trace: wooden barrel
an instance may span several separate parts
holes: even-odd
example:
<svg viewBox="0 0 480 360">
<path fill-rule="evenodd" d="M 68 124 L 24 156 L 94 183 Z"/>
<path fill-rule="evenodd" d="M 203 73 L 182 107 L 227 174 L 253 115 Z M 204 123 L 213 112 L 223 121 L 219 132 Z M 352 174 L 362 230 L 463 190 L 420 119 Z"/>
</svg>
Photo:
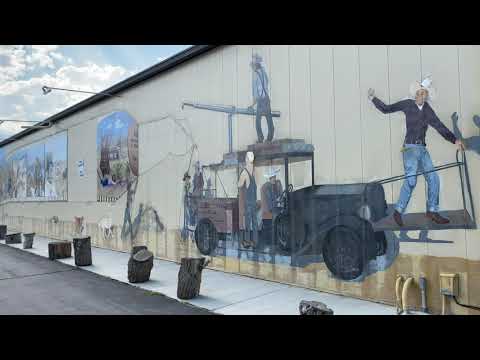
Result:
<svg viewBox="0 0 480 360">
<path fill-rule="evenodd" d="M 71 257 L 71 243 L 67 241 L 53 241 L 55 242 L 50 242 L 48 245 L 48 249 L 49 259 L 52 260 L 58 259 L 67 258 Z"/>
<path fill-rule="evenodd" d="M 24 233 L 23 235 L 24 239 L 23 244 L 23 249 L 30 249 L 32 248 L 34 239 L 35 233 Z"/>
<path fill-rule="evenodd" d="M 74 252 L 75 264 L 77 266 L 87 266 L 92 265 L 91 241 L 92 239 L 89 236 L 81 238 L 74 238 L 73 241 Z"/>
<path fill-rule="evenodd" d="M 200 291 L 201 279 L 202 272 L 204 268 L 208 265 L 208 260 L 206 263 L 204 258 L 181 258 L 181 264 L 180 269 L 178 275 L 177 294 L 177 298 L 186 300 L 191 299 L 199 295 Z"/>
<path fill-rule="evenodd" d="M 18 233 L 14 233 L 6 234 L 5 239 L 5 243 L 8 244 L 18 244 L 22 243 L 21 237 L 21 233 L 19 231 Z"/>
<path fill-rule="evenodd" d="M 131 283 L 140 283 L 148 281 L 150 278 L 151 270 L 153 267 L 153 253 L 145 249 L 141 249 L 131 256 L 128 263 L 128 281 Z"/>
<path fill-rule="evenodd" d="M 7 232 L 7 225 L 0 225 L 0 240 L 4 240 Z"/>
</svg>

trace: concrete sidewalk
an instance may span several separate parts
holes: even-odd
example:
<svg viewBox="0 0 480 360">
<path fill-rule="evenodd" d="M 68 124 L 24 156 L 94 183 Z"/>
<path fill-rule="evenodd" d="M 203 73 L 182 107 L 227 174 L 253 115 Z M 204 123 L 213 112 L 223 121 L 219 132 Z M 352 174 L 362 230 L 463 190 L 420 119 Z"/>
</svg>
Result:
<svg viewBox="0 0 480 360">
<path fill-rule="evenodd" d="M 314 300 L 323 302 L 334 311 L 334 315 L 396 315 L 395 307 L 362 300 L 310 290 L 302 288 L 208 269 L 204 269 L 202 277 L 201 296 L 186 302 L 198 307 L 204 308 L 220 314 L 237 315 L 298 315 L 298 306 L 301 300 Z M 92 247 L 92 253 L 93 265 L 81 268 L 112 279 L 128 283 L 127 274 L 128 253 Z M 150 281 L 142 284 L 130 284 L 140 288 L 160 293 L 172 298 L 176 299 L 177 280 L 180 264 L 155 258 Z M 32 249 L 22 249 L 22 244 L 14 244 L 8 245 L 48 258 L 48 242 L 53 240 L 36 235 Z M 74 266 L 74 257 L 66 259 L 61 259 L 57 261 Z M 5 240 L 0 240 L 4 244 Z"/>
</svg>

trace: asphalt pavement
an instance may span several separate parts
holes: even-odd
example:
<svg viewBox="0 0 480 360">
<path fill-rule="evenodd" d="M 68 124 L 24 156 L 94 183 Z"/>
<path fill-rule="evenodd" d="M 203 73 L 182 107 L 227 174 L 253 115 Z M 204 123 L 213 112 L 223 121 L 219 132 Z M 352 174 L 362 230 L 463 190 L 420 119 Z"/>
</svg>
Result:
<svg viewBox="0 0 480 360">
<path fill-rule="evenodd" d="M 160 294 L 148 291 L 71 266 L 20 250 L 0 243 L 0 315 L 149 315 L 207 315 L 213 313 L 189 304 L 183 303 Z"/>
</svg>

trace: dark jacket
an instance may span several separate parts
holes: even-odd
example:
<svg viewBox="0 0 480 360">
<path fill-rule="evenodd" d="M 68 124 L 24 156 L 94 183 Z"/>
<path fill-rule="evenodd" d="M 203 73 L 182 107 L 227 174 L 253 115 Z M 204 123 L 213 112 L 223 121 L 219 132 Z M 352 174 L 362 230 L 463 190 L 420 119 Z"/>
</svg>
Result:
<svg viewBox="0 0 480 360">
<path fill-rule="evenodd" d="M 422 110 L 419 109 L 414 100 L 410 99 L 403 100 L 393 104 L 389 105 L 384 104 L 380 99 L 374 97 L 372 101 L 376 108 L 385 114 L 401 111 L 405 114 L 406 118 L 406 130 L 407 128 L 404 144 L 414 144 L 419 143 L 426 145 L 425 140 L 426 132 L 429 125 L 436 129 L 446 140 L 452 143 L 455 143 L 457 139 L 453 133 L 442 123 L 428 103 L 424 102 Z"/>
</svg>

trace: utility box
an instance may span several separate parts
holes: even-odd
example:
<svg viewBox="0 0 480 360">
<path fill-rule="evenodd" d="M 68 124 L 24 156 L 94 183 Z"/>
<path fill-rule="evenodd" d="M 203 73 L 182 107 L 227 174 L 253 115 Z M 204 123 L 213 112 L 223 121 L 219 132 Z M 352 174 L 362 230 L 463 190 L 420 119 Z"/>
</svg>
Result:
<svg viewBox="0 0 480 360">
<path fill-rule="evenodd" d="M 440 273 L 440 292 L 442 295 L 453 296 L 458 296 L 458 274 L 450 273 Z"/>
</svg>

